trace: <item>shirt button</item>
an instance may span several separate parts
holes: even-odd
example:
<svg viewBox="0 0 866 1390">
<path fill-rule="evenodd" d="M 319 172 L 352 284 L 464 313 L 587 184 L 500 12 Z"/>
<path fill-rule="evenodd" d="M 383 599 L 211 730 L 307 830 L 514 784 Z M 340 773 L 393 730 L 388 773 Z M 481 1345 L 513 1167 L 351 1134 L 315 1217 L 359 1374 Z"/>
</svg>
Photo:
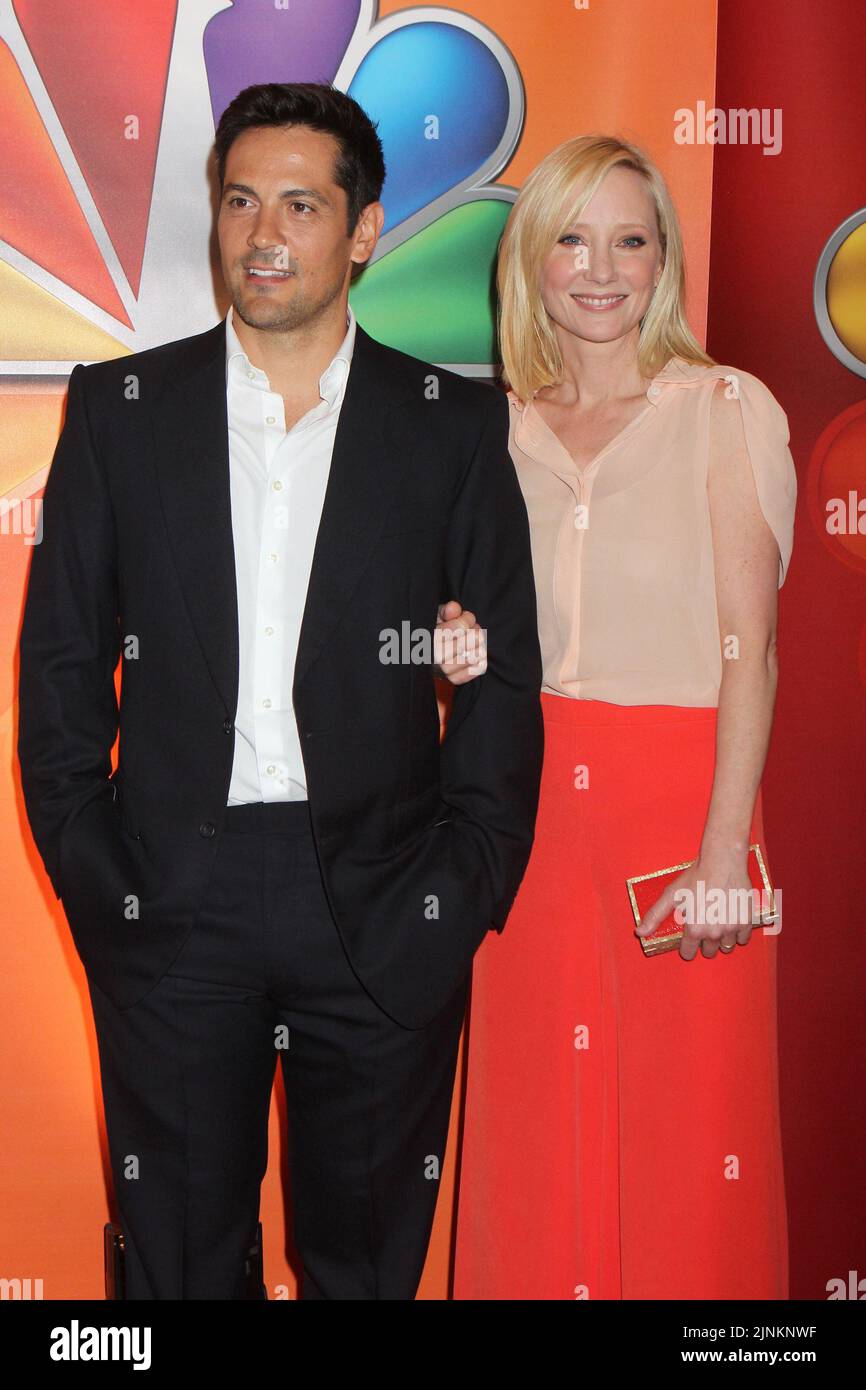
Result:
<svg viewBox="0 0 866 1390">
<path fill-rule="evenodd" d="M 266 635 L 271 636 L 274 632 L 274 628 L 271 626 L 269 626 L 264 629 Z"/>
<path fill-rule="evenodd" d="M 268 697 L 262 701 L 263 708 L 271 708 L 271 701 Z"/>
<path fill-rule="evenodd" d="M 657 385 L 652 385 L 649 390 L 649 394 L 652 396 L 657 396 L 661 393 L 661 388 Z"/>
<path fill-rule="evenodd" d="M 268 775 L 274 775 L 275 771 L 275 765 L 268 765 L 266 769 Z"/>
<path fill-rule="evenodd" d="M 205 838 L 209 838 L 213 836 L 215 832 L 215 827 L 213 823 L 205 822 L 200 825 L 199 830 L 200 835 Z"/>
<path fill-rule="evenodd" d="M 271 552 L 268 556 L 268 560 L 272 563 L 276 563 L 278 557 L 276 553 Z"/>
<path fill-rule="evenodd" d="M 271 425 L 275 423 L 275 416 L 266 417 L 266 423 L 271 424 Z"/>
<path fill-rule="evenodd" d="M 283 483 L 278 479 L 272 483 L 273 490 L 278 491 L 282 490 Z"/>
</svg>

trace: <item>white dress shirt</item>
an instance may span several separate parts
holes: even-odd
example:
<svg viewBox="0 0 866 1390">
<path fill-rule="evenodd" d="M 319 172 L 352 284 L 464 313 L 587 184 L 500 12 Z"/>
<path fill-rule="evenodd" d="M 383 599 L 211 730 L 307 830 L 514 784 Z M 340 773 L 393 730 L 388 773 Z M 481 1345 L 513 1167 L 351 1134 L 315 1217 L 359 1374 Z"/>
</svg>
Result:
<svg viewBox="0 0 866 1390">
<path fill-rule="evenodd" d="M 349 306 L 346 337 L 319 380 L 320 402 L 286 432 L 283 396 L 271 390 L 267 374 L 251 364 L 235 331 L 231 306 L 226 317 L 226 373 L 232 526 L 238 603 L 239 689 L 233 761 L 228 804 L 307 799 L 305 773 L 292 700 L 292 687 L 299 636 L 315 545 L 330 468 L 334 440 L 354 348 L 356 319 Z"/>
</svg>

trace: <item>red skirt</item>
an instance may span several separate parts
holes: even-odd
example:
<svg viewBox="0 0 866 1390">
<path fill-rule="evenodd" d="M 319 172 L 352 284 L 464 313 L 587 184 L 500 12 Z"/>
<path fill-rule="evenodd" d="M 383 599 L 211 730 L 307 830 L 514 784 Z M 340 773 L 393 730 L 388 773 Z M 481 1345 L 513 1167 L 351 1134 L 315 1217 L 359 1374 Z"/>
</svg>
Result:
<svg viewBox="0 0 866 1390">
<path fill-rule="evenodd" d="M 676 951 L 645 958 L 635 931 L 624 879 L 697 857 L 712 788 L 717 710 L 708 708 L 616 705 L 543 694 L 545 755 L 535 842 L 525 877 L 502 935 L 490 933 L 475 957 L 468 1029 L 467 1086 L 458 1195 L 454 1298 L 459 1299 L 787 1299 L 788 1250 L 777 1075 L 776 958 L 779 937 L 756 928 L 747 947 L 685 962 Z M 751 834 L 765 851 L 759 796 Z M 589 786 L 577 790 L 583 767 Z"/>
</svg>

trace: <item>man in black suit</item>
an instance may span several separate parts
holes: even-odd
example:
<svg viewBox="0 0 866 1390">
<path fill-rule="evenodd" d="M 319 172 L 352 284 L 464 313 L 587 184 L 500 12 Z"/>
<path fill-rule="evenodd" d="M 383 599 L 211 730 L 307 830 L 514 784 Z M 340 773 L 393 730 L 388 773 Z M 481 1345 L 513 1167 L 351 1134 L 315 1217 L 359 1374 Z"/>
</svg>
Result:
<svg viewBox="0 0 866 1390">
<path fill-rule="evenodd" d="M 244 90 L 223 114 L 217 133 L 220 254 L 233 307 L 210 331 L 123 358 L 73 369 L 65 423 L 44 493 L 42 544 L 34 550 L 21 638 L 19 756 L 29 824 L 85 966 L 94 1013 L 116 1197 L 125 1238 L 128 1298 L 244 1298 L 244 1259 L 257 1225 L 272 1079 L 279 1054 L 287 1098 L 295 1243 L 303 1261 L 302 1298 L 412 1299 L 417 1289 L 432 1224 L 472 957 L 489 929 L 502 930 L 532 845 L 541 764 L 540 663 L 527 517 L 507 447 L 508 410 L 504 395 L 377 343 L 356 323 L 347 302 L 352 268 L 370 257 L 382 226 L 382 149 L 372 123 L 350 97 L 316 84 L 270 84 Z M 431 664 L 406 659 L 405 640 L 435 630 L 440 603 L 453 597 L 486 615 L 488 664 L 481 678 L 457 686 L 443 744 Z M 111 773 L 111 749 L 120 730 L 118 769 Z"/>
</svg>

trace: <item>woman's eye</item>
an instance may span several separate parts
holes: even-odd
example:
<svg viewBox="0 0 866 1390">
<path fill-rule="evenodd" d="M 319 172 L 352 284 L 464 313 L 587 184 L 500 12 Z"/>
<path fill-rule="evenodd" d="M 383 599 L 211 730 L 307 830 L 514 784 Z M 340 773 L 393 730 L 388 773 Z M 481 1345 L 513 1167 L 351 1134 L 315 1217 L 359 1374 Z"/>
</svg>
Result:
<svg viewBox="0 0 866 1390">
<path fill-rule="evenodd" d="M 637 234 L 622 239 L 622 244 L 631 244 L 635 246 L 641 246 L 646 244 L 646 238 Z M 583 240 L 579 234 L 566 234 L 559 239 L 559 244 L 573 244 Z"/>
</svg>

